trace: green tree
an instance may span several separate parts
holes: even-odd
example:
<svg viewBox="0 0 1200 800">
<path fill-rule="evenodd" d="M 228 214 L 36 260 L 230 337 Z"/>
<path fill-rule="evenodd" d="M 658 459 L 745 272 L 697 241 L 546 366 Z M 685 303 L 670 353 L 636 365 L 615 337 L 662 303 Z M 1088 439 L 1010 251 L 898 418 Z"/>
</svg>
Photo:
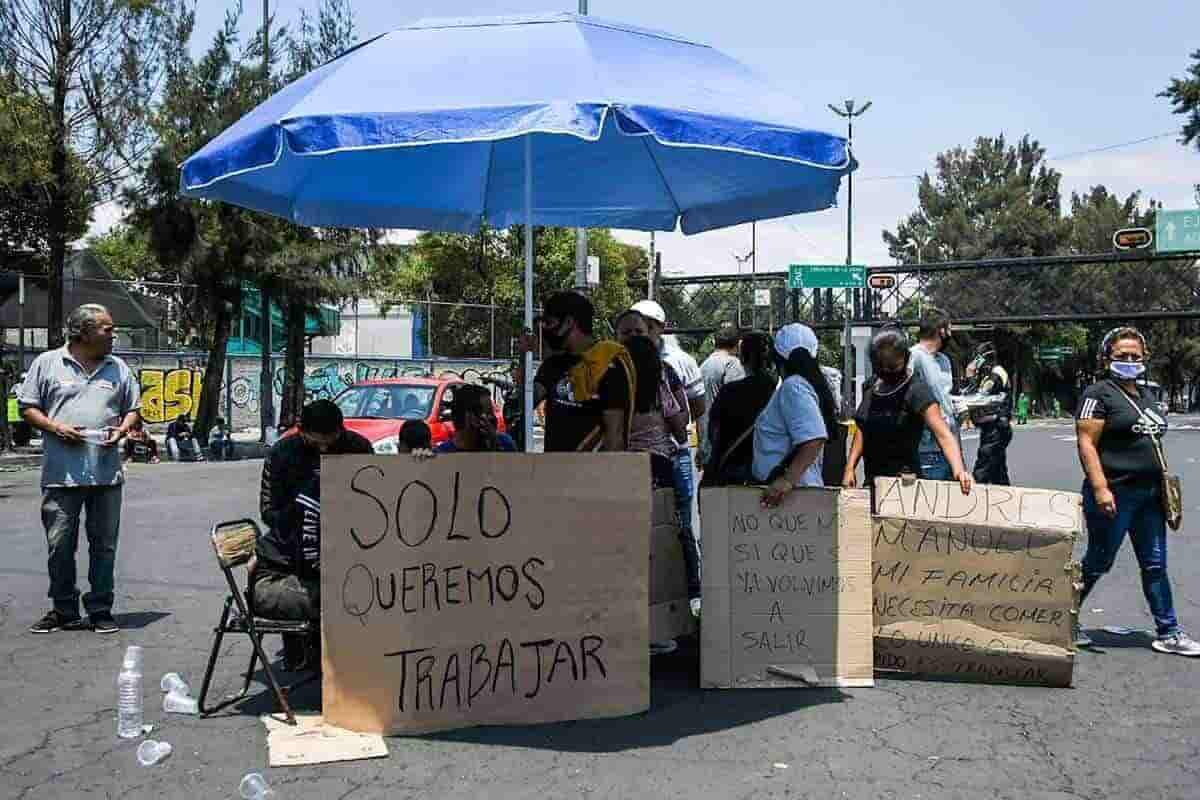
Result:
<svg viewBox="0 0 1200 800">
<path fill-rule="evenodd" d="M 145 280 L 155 280 L 160 277 L 158 264 L 146 233 L 126 223 L 118 223 L 102 234 L 88 237 L 86 246 L 96 254 L 117 279 L 130 281 Z"/>
<path fill-rule="evenodd" d="M 1183 115 L 1185 119 L 1181 131 L 1182 142 L 1186 145 L 1193 144 L 1200 150 L 1200 48 L 1191 54 L 1192 63 L 1188 68 L 1184 78 L 1172 78 L 1168 86 L 1157 96 L 1169 99 L 1173 107 L 1173 113 Z M 1200 185 L 1197 186 L 1198 204 L 1200 206 Z"/>
<path fill-rule="evenodd" d="M 78 234 L 77 206 L 110 197 L 147 155 L 155 142 L 147 118 L 164 69 L 165 36 L 176 0 L 3 0 L 0 4 L 0 61 L 18 90 L 29 102 L 35 130 L 45 130 L 44 145 L 49 161 L 43 184 L 46 195 L 44 216 L 49 278 L 48 341 L 53 348 L 63 339 L 62 274 L 69 244 Z"/>
</svg>

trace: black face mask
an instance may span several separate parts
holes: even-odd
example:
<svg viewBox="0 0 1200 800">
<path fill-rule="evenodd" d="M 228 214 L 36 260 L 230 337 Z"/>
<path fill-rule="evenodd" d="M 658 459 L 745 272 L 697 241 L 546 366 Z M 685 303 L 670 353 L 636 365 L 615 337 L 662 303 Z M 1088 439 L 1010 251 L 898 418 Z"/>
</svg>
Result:
<svg viewBox="0 0 1200 800">
<path fill-rule="evenodd" d="M 569 335 L 569 331 L 565 333 L 561 331 L 563 323 L 560 323 L 559 330 L 553 331 L 546 329 L 542 329 L 542 334 L 545 344 L 554 350 L 563 350 L 567 336 Z"/>
</svg>

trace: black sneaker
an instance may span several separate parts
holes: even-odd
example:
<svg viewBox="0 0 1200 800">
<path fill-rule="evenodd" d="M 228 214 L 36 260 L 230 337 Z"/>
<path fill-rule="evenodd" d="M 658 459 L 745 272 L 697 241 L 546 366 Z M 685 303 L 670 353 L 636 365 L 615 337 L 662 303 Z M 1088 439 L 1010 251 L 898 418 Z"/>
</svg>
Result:
<svg viewBox="0 0 1200 800">
<path fill-rule="evenodd" d="M 68 616 L 56 610 L 51 610 L 40 620 L 29 628 L 30 632 L 36 634 L 46 634 L 65 629 L 78 628 L 82 623 L 82 618 L 78 616 Z"/>
<path fill-rule="evenodd" d="M 93 631 L 100 634 L 109 634 L 118 632 L 119 628 L 110 612 L 97 612 L 89 616 L 89 620 L 91 624 Z"/>
</svg>

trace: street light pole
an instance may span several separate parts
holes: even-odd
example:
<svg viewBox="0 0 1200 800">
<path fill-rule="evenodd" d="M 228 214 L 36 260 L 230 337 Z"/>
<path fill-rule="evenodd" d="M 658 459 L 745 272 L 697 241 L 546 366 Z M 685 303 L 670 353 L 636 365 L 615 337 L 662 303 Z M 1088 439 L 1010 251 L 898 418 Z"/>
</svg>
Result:
<svg viewBox="0 0 1200 800">
<path fill-rule="evenodd" d="M 853 395 L 852 366 L 852 353 L 850 319 L 853 306 L 852 293 L 860 290 L 847 290 L 845 320 L 843 330 L 843 387 L 844 409 L 852 409 L 856 407 L 856 399 Z M 852 135 L 854 118 L 860 116 L 866 112 L 872 103 L 868 101 L 860 108 L 856 108 L 856 101 L 852 99 L 845 99 L 842 109 L 829 103 L 828 107 L 837 115 L 847 120 L 847 146 L 852 150 L 853 142 Z M 853 172 L 847 174 L 847 239 L 846 266 L 852 265 Z"/>
</svg>

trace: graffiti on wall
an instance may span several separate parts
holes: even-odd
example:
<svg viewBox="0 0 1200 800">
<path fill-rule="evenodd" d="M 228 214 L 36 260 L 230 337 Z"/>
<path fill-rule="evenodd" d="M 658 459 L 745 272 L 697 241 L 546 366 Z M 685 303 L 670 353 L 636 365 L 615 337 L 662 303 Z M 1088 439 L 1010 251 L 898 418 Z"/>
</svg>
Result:
<svg viewBox="0 0 1200 800">
<path fill-rule="evenodd" d="M 184 414 L 195 415 L 199 405 L 199 399 L 203 382 L 203 371 L 198 369 L 171 369 L 143 368 L 138 372 L 142 399 L 142 415 L 145 421 L 151 424 L 169 422 Z"/>
<path fill-rule="evenodd" d="M 485 361 L 430 362 L 426 361 L 318 357 L 306 359 L 304 381 L 306 402 L 324 398 L 331 399 L 358 381 L 412 377 L 452 378 L 477 383 L 486 378 L 510 379 L 509 366 L 503 362 Z M 205 365 L 204 357 L 189 356 L 128 354 L 122 356 L 139 377 L 143 399 L 143 416 L 146 422 L 153 425 L 169 423 L 184 413 L 197 415 Z M 232 404 L 232 423 L 235 428 L 258 427 L 260 408 L 260 360 L 255 357 L 233 357 L 231 365 L 232 380 L 228 393 Z M 275 409 L 279 410 L 285 374 L 284 368 L 277 358 L 272 377 Z M 219 414 L 225 416 L 226 389 L 223 381 L 220 389 Z"/>
</svg>

